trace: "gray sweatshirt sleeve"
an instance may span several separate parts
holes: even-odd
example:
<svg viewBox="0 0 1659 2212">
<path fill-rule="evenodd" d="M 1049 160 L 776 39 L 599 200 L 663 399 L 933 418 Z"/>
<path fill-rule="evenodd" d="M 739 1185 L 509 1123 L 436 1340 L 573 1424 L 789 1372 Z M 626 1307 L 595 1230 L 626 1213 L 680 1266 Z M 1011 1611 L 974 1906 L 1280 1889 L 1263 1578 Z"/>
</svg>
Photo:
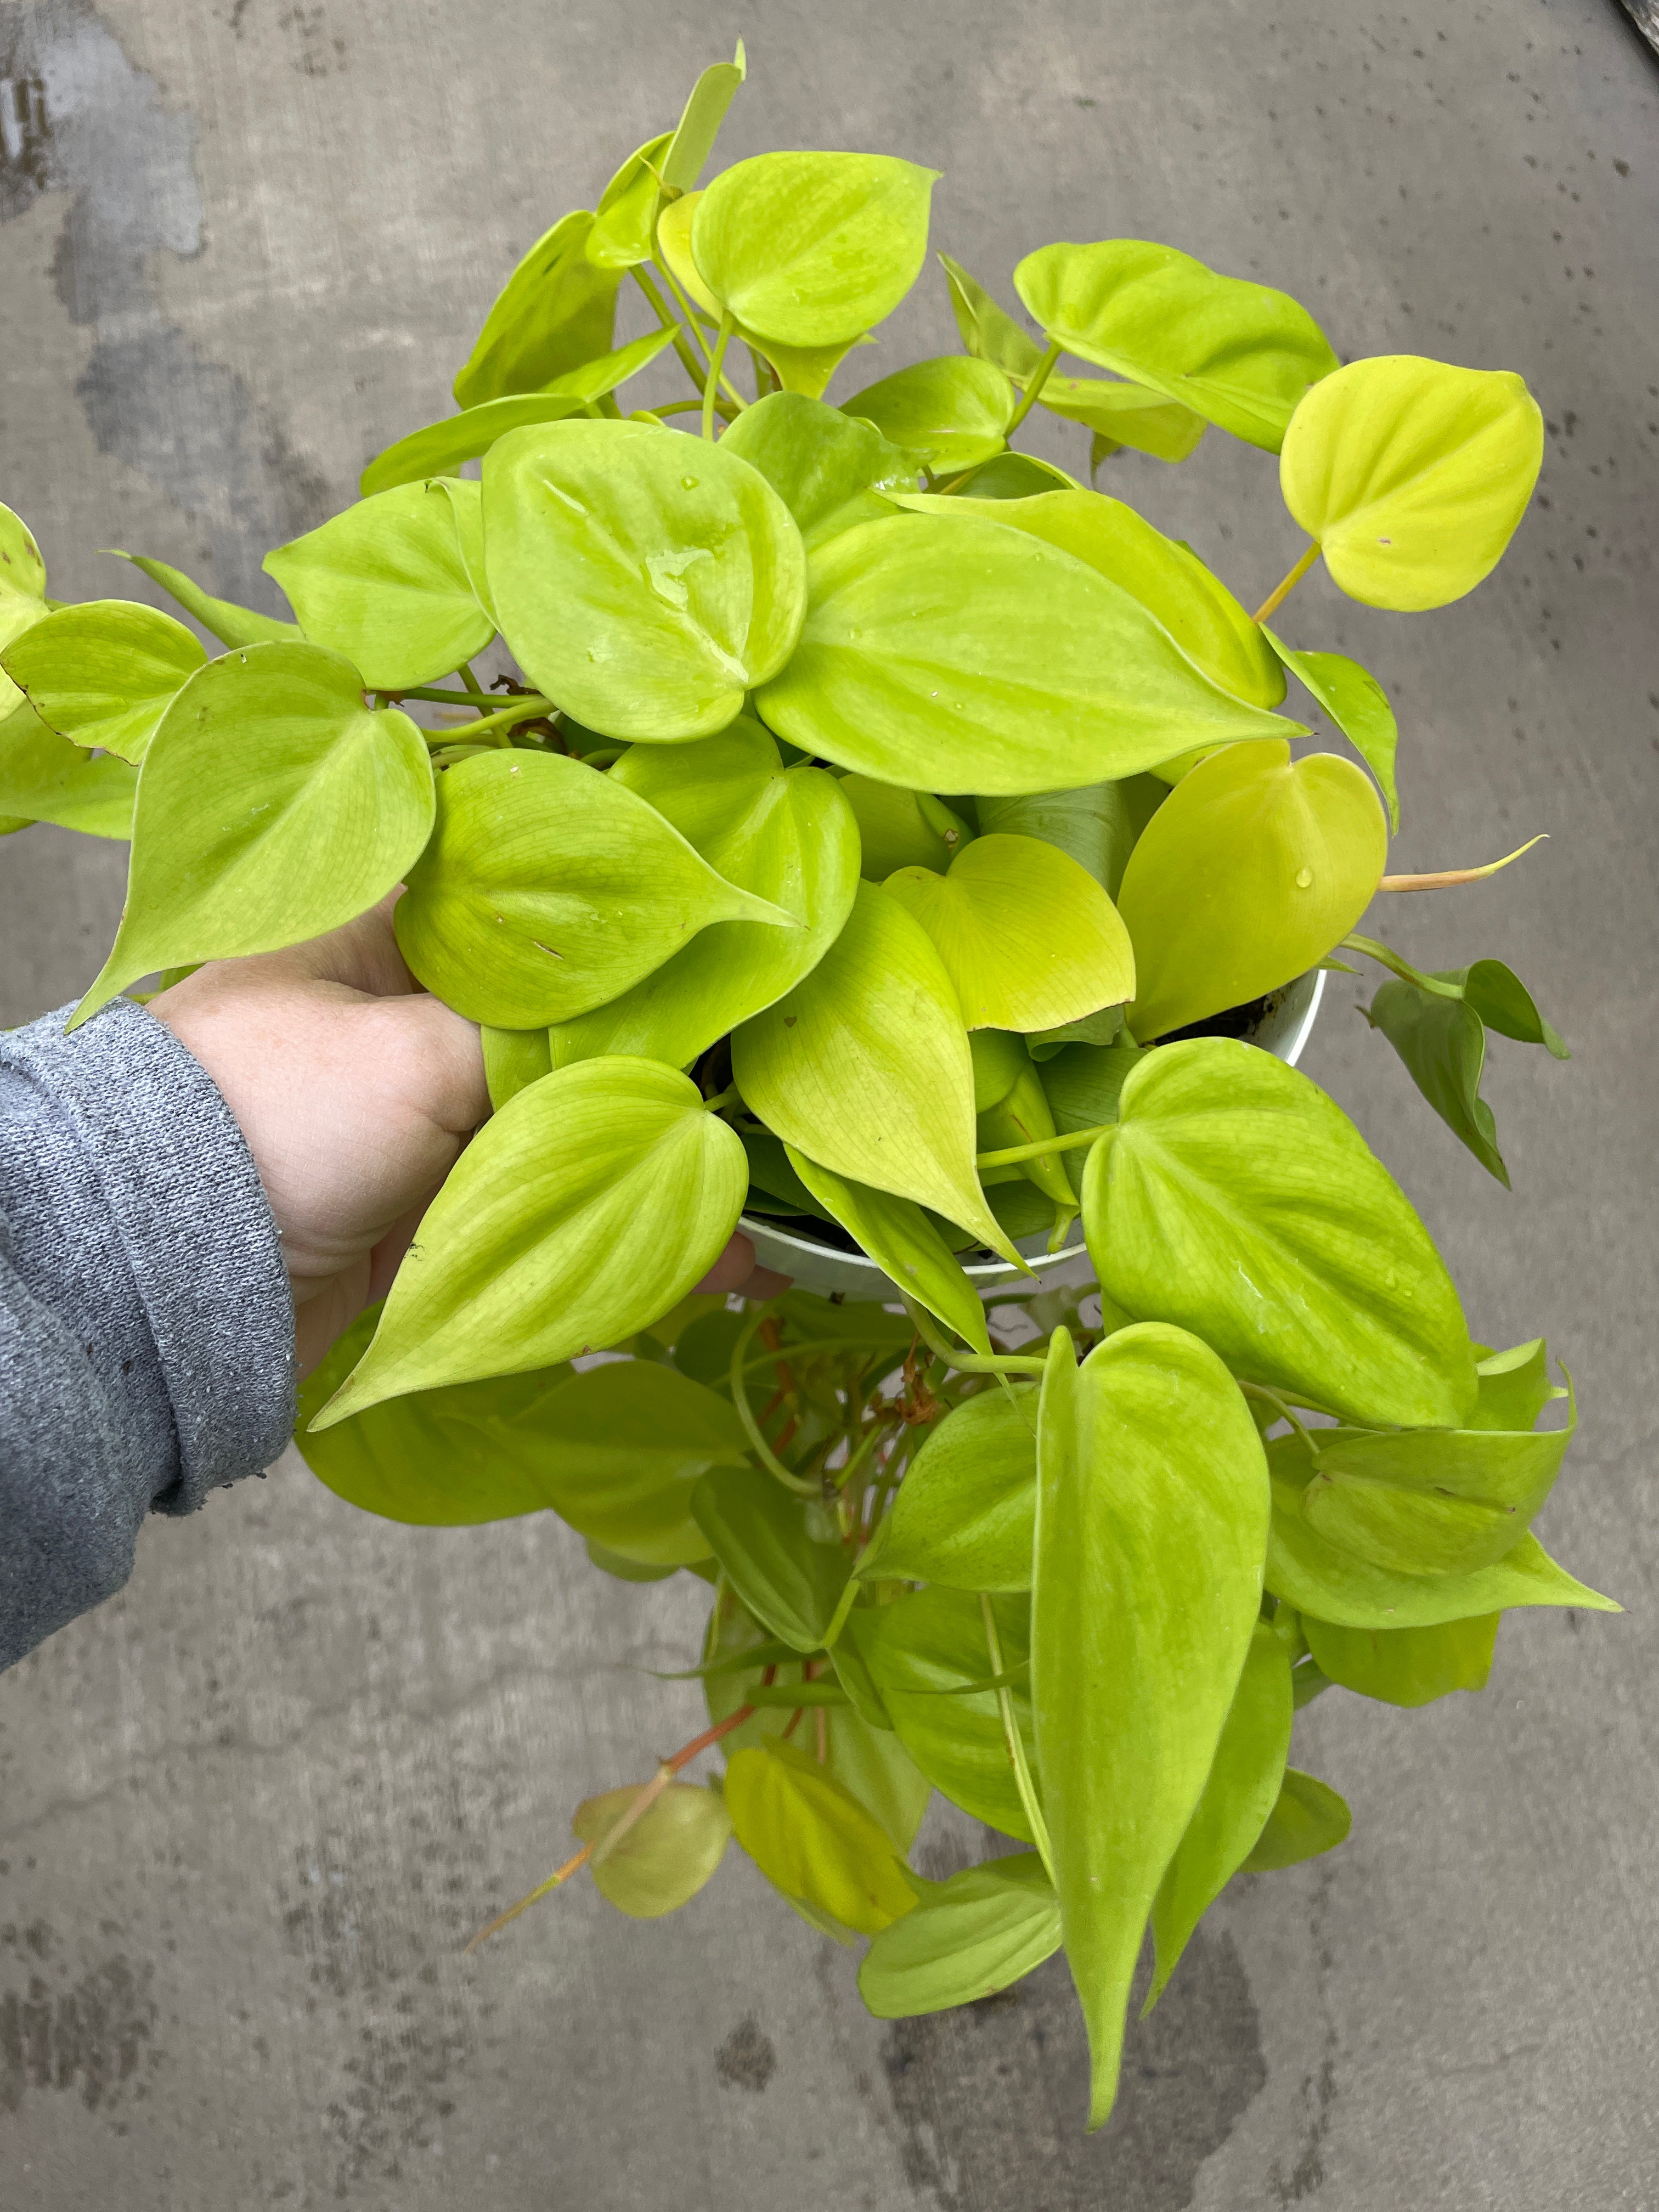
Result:
<svg viewBox="0 0 1659 2212">
<path fill-rule="evenodd" d="M 63 1034 L 71 1006 L 0 1037 L 0 1669 L 9 1666 L 59 1626 L 118 1589 L 131 1574 L 137 1527 L 150 1510 L 180 1515 L 199 1506 L 208 1489 L 268 1467 L 290 1437 L 295 1411 L 294 1320 L 277 1232 L 246 1142 L 210 1078 L 166 1027 L 134 1002 L 120 999 L 71 1036 Z"/>
</svg>

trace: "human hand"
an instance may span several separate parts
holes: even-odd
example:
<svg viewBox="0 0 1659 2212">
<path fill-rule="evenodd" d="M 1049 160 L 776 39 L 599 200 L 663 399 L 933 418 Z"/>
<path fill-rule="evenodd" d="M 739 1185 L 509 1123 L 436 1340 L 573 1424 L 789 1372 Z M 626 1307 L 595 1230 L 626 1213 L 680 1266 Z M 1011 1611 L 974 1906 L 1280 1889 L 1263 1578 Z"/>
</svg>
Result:
<svg viewBox="0 0 1659 2212">
<path fill-rule="evenodd" d="M 419 988 L 397 948 L 389 898 L 368 914 L 325 937 L 283 952 L 209 963 L 149 1001 L 149 1012 L 165 1023 L 213 1079 L 246 1139 L 277 1224 L 294 1297 L 300 1374 L 308 1373 L 363 1308 L 385 1295 L 422 1216 L 472 1132 L 489 1113 L 477 1028 Z M 755 1267 L 752 1245 L 735 1236 L 698 1289 L 773 1296 L 785 1280 Z"/>
</svg>

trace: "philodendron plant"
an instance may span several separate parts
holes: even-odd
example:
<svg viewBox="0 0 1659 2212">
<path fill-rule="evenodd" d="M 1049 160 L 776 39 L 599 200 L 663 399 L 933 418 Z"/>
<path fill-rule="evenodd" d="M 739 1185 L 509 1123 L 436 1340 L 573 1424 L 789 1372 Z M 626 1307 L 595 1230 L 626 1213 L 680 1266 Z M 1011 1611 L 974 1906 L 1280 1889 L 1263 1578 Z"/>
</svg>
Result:
<svg viewBox="0 0 1659 2212">
<path fill-rule="evenodd" d="M 1204 1911 L 1237 1872 L 1285 1867 L 1340 1843 L 1350 1816 L 1333 1788 L 1287 1764 L 1294 1710 L 1332 1686 L 1403 1707 L 1486 1684 L 1502 1613 L 1531 1604 L 1604 1607 L 1531 1534 L 1574 1420 L 1542 1346 L 1473 1343 L 1455 1289 L 1415 1212 L 1344 1114 L 1308 1079 L 1246 1040 L 1258 1002 L 1348 953 L 1389 970 L 1369 1011 L 1433 1106 L 1492 1173 L 1508 1180 L 1480 1084 L 1487 1032 L 1565 1052 L 1512 971 L 1486 957 L 1428 975 L 1355 929 L 1375 895 L 1490 873 L 1389 876 L 1397 726 L 1379 682 L 1278 611 L 1316 562 L 1359 602 L 1410 612 L 1459 600 L 1493 568 L 1525 508 L 1540 459 L 1540 416 L 1519 377 L 1391 356 L 1344 365 L 1294 300 L 1140 240 L 1040 246 L 1012 274 L 1035 334 L 941 254 L 964 351 L 860 379 L 861 349 L 923 271 L 934 173 L 886 155 L 779 152 L 698 181 L 744 67 L 740 49 L 584 210 L 557 222 L 514 270 L 453 386 L 459 408 L 373 459 L 357 502 L 266 559 L 295 621 L 220 601 L 158 560 L 127 556 L 217 643 L 146 604 L 55 604 L 31 535 L 7 512 L 0 536 L 0 811 L 132 841 L 128 897 L 113 949 L 74 1020 L 161 970 L 287 945 L 348 921 L 401 885 L 397 936 L 417 981 L 481 1026 L 494 1109 L 433 1205 L 392 1290 L 305 1387 L 299 1449 L 339 1495 L 395 1520 L 454 1525 L 551 1510 L 582 1534 L 597 1568 L 637 1583 L 687 1571 L 712 1586 L 699 1676 L 710 1725 L 653 1771 L 580 1806 L 572 1860 L 626 1914 L 672 1911 L 710 1878 L 731 1836 L 811 1925 L 865 1951 L 859 1985 L 878 2015 L 922 2013 L 998 1990 L 1063 1948 L 1087 2020 L 1097 2123 L 1112 2104 L 1131 1980 L 1150 1924 L 1157 1998 Z M 1036 410 L 1091 433 L 1091 471 L 1121 447 L 1179 464 L 1213 430 L 1271 455 L 1308 549 L 1254 616 L 1194 547 L 1011 441 Z M 884 1270 L 890 1303 L 696 1292 L 741 1218 L 774 1222 Z M 1021 1845 L 939 1882 L 906 1863 L 933 1790 Z M 1043 1288 L 1034 1275 L 1079 1216 L 1098 1286 Z M 1310 701 L 1354 752 L 1298 749 Z M 618 345 L 614 319 L 630 282 L 655 327 Z M 1009 1270 L 988 1314 L 962 1260 Z M 682 1775 L 717 1744 L 724 1772 Z"/>
</svg>

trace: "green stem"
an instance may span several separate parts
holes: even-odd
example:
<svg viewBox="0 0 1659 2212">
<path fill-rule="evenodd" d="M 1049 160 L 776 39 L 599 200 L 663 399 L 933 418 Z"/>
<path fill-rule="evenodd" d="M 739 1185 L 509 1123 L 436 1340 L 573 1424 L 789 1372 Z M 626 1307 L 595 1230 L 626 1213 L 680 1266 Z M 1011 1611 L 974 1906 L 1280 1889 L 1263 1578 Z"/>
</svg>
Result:
<svg viewBox="0 0 1659 2212">
<path fill-rule="evenodd" d="M 469 696 L 482 698 L 487 696 L 482 685 L 469 663 L 462 665 L 458 672 Z"/>
<path fill-rule="evenodd" d="M 1011 441 L 1013 433 L 1024 421 L 1035 404 L 1061 354 L 1062 348 L 1059 342 L 1052 340 L 1027 383 L 1023 395 L 1007 426 L 1005 438 Z"/>
<path fill-rule="evenodd" d="M 702 1110 L 713 1112 L 739 1101 L 739 1093 L 735 1083 L 723 1091 L 702 1101 Z"/>
<path fill-rule="evenodd" d="M 429 744 L 447 745 L 476 740 L 488 734 L 497 745 L 511 743 L 507 734 L 513 724 L 547 714 L 552 708 L 552 702 L 538 695 L 515 701 L 510 707 L 469 723 L 460 724 L 442 732 L 423 732 Z"/>
<path fill-rule="evenodd" d="M 720 369 L 734 324 L 734 319 L 729 308 L 722 316 L 710 361 L 708 374 L 704 388 L 702 417 L 702 434 L 705 441 L 713 441 L 715 396 L 720 383 Z"/>
<path fill-rule="evenodd" d="M 1462 987 L 1446 983 L 1414 968 L 1401 956 L 1379 941 L 1355 933 L 1343 940 L 1343 948 L 1354 951 L 1377 962 L 1400 978 L 1434 994 L 1451 999 L 1462 997 Z"/>
<path fill-rule="evenodd" d="M 696 358 L 686 339 L 684 327 L 671 310 L 643 265 L 635 264 L 631 270 L 664 329 L 675 330 L 673 349 L 693 384 L 701 390 L 703 376 Z"/>
<path fill-rule="evenodd" d="M 1051 1882 L 1057 1889 L 1050 1838 L 1037 1797 L 1013 1708 L 1012 1692 L 1004 1682 L 996 1693 L 1006 1746 L 1013 1768 L 1017 1787 L 1031 1832 L 1036 1848 Z M 994 1679 L 1004 1678 L 1005 1671 L 992 1597 L 981 1592 L 981 1601 L 986 1642 Z"/>
<path fill-rule="evenodd" d="M 1237 1386 L 1245 1395 L 1255 1397 L 1272 1405 L 1304 1443 L 1311 1457 L 1316 1462 L 1320 1455 L 1318 1445 L 1296 1412 L 1279 1393 L 1268 1388 L 1240 1380 Z"/>
<path fill-rule="evenodd" d="M 1116 1127 L 1114 1123 L 1033 1141 L 1025 1145 L 976 1154 L 975 1164 L 980 1168 L 1017 1164 L 1055 1152 L 1065 1151 L 1091 1144 Z"/>
<path fill-rule="evenodd" d="M 1048 1363 L 1042 1358 L 1011 1354 L 996 1357 L 963 1352 L 951 1346 L 924 1308 L 907 1297 L 902 1300 L 913 1327 L 930 1351 L 952 1368 L 963 1372 L 985 1373 L 1004 1376 L 1009 1373 L 1042 1374 Z"/>
<path fill-rule="evenodd" d="M 711 347 L 692 303 L 665 260 L 656 257 L 655 266 L 667 285 L 680 310 L 684 328 L 689 329 L 706 362 L 713 360 Z M 748 404 L 723 372 L 720 378 L 720 386 L 726 400 L 738 412 Z M 702 373 L 697 380 L 702 383 Z"/>
<path fill-rule="evenodd" d="M 1316 540 L 1310 545 L 1297 562 L 1255 614 L 1253 620 L 1258 624 L 1265 623 L 1279 607 L 1320 557 L 1321 548 Z"/>
<path fill-rule="evenodd" d="M 814 1498 L 821 1495 L 821 1486 L 799 1478 L 774 1452 L 763 1433 L 750 1406 L 744 1376 L 743 1356 L 763 1321 L 771 1316 L 769 1305 L 758 1308 L 734 1344 L 728 1372 L 732 1401 L 752 1449 L 768 1472 L 794 1494 Z"/>
</svg>

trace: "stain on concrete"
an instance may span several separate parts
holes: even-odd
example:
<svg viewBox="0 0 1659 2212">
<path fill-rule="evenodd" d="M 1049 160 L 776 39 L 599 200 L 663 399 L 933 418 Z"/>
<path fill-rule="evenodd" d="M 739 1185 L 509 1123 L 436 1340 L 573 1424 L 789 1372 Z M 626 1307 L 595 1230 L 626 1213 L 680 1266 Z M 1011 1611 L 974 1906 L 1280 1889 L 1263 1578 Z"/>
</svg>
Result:
<svg viewBox="0 0 1659 2212">
<path fill-rule="evenodd" d="M 155 2042 L 157 2013 L 150 1991 L 152 1968 L 118 1953 L 79 1972 L 64 1959 L 64 1947 L 48 1927 L 38 1921 L 27 1926 L 0 1925 L 0 1960 L 22 1975 L 21 1982 L 0 1989 L 0 2112 L 15 2113 L 29 2091 L 76 2094 L 89 2112 L 148 2094 L 145 2075 L 161 2061 Z"/>
<path fill-rule="evenodd" d="M 335 2146 L 333 2190 L 343 2198 L 365 2179 L 398 2181 L 413 2157 L 441 2152 L 444 2124 L 455 2109 L 454 2079 L 472 2051 L 476 2030 L 439 1979 L 438 1958 L 456 1954 L 459 1918 L 453 1908 L 434 1913 L 418 1876 L 406 1895 L 386 1890 L 354 1864 L 350 1852 L 331 1844 L 301 1856 L 296 1868 L 296 1900 L 282 1917 L 284 1940 L 305 1965 L 311 1989 L 305 2009 L 317 2021 L 319 2047 L 343 2053 L 339 2081 L 320 2115 Z"/>
<path fill-rule="evenodd" d="M 204 250 L 206 221 L 194 167 L 195 118 L 167 106 L 155 81 L 132 64 L 114 33 L 85 0 L 52 0 L 36 8 L 0 3 L 0 221 L 20 216 L 45 192 L 69 196 L 52 271 L 70 321 L 94 331 L 94 345 L 76 390 L 100 449 L 137 470 L 205 527 L 208 556 L 220 588 L 274 608 L 276 601 L 257 565 L 262 550 L 319 520 L 332 504 L 326 484 L 293 454 L 280 430 L 264 419 L 244 380 L 231 368 L 207 360 L 163 312 L 155 295 L 150 262 L 161 252 L 191 259 Z"/>
<path fill-rule="evenodd" d="M 1334 1869 L 1327 1863 L 1318 1869 L 1310 1923 L 1322 2030 L 1320 2059 L 1304 2077 L 1299 2088 L 1303 2110 L 1302 2131 L 1295 2158 L 1288 2168 L 1276 2161 L 1269 2178 L 1269 2186 L 1278 2204 L 1286 2208 L 1316 2196 L 1326 2179 L 1324 2153 L 1337 2092 L 1338 2035 L 1328 1991 L 1335 1959 L 1327 1930 Z"/>
<path fill-rule="evenodd" d="M 927 2191 L 942 2212 L 1182 2212 L 1192 2201 L 1200 2171 L 1266 2082 L 1259 2021 L 1232 1938 L 1200 1929 L 1157 2010 L 1144 2022 L 1134 2021 L 1147 1974 L 1145 1964 L 1133 2005 L 1117 2107 L 1107 2126 L 1093 2137 L 1084 2134 L 1089 2065 L 1082 2024 L 1063 1960 L 1054 1959 L 1010 1993 L 940 2014 L 891 2024 L 883 2052 L 906 2178 L 920 2197 Z"/>
<path fill-rule="evenodd" d="M 756 2019 L 751 2014 L 733 2029 L 717 2051 L 714 2063 L 717 2075 L 725 2083 L 756 2093 L 764 2091 L 776 2068 L 775 2052 L 771 2040 L 761 2030 Z"/>
</svg>

